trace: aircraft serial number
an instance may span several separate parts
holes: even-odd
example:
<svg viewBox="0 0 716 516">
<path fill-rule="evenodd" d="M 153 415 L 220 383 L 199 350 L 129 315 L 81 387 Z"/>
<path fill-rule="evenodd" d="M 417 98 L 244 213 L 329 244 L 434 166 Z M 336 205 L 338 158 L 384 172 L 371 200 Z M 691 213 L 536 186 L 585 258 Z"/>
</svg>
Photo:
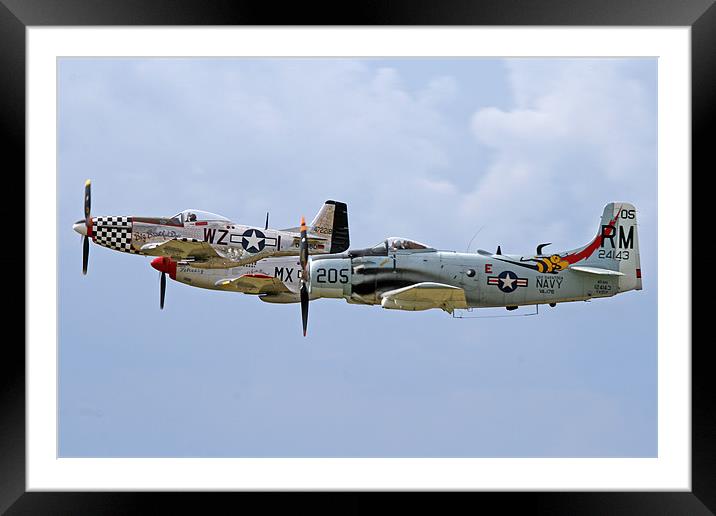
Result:
<svg viewBox="0 0 716 516">
<path fill-rule="evenodd" d="M 599 258 L 607 258 L 621 260 L 628 260 L 630 255 L 628 250 L 610 250 L 602 249 L 598 252 Z"/>
</svg>

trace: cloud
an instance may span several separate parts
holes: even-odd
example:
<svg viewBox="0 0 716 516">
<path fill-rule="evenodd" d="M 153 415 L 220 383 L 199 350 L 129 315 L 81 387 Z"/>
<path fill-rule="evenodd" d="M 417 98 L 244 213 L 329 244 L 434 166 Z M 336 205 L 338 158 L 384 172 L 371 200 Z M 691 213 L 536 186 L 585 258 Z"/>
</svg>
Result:
<svg viewBox="0 0 716 516">
<path fill-rule="evenodd" d="M 503 63 L 482 60 L 220 59 L 60 60 L 58 139 L 60 354 L 60 454 L 108 456 L 287 456 L 466 455 L 593 454 L 606 456 L 656 453 L 656 253 L 644 253 L 657 228 L 643 217 L 656 197 L 656 61 L 510 60 Z M 93 177 L 93 214 L 173 214 L 188 206 L 224 214 L 241 223 L 262 224 L 269 208 L 273 227 L 295 226 L 301 214 L 310 217 L 326 198 L 348 202 L 352 246 L 369 245 L 388 235 L 404 235 L 444 249 L 462 250 L 481 227 L 470 249 L 500 245 L 508 252 L 531 252 L 539 241 L 572 247 L 593 235 L 604 201 L 631 200 L 640 209 L 642 265 L 651 281 L 643 292 L 588 304 L 564 304 L 539 316 L 456 321 L 441 312 L 394 312 L 327 299 L 311 305 L 311 339 L 301 337 L 296 305 L 268 306 L 246 296 L 169 284 L 167 308 L 157 311 L 158 276 L 146 260 L 92 247 L 89 276 L 80 275 L 81 246 L 70 225 L 81 217 L 82 183 Z M 128 322 L 97 338 L 83 317 L 89 300 L 97 307 L 121 307 Z M 602 332 L 584 331 L 597 321 L 609 321 Z"/>
<path fill-rule="evenodd" d="M 418 96 L 420 102 L 425 105 L 435 106 L 449 102 L 455 98 L 458 88 L 456 80 L 452 77 L 448 76 L 441 76 L 432 79 L 423 91 L 420 92 Z"/>
<path fill-rule="evenodd" d="M 384 237 L 378 226 L 387 220 L 396 220 L 395 230 L 410 231 L 412 223 L 402 224 L 394 213 L 409 213 L 420 202 L 430 211 L 429 194 L 422 187 L 435 171 L 449 169 L 452 144 L 465 129 L 450 123 L 442 109 L 455 97 L 456 81 L 447 75 L 435 76 L 420 84 L 406 85 L 400 74 L 391 66 L 375 66 L 369 61 L 323 59 L 263 60 L 175 60 L 128 60 L 120 63 L 65 61 L 62 68 L 63 108 L 61 112 L 64 170 L 86 170 L 89 178 L 102 171 L 124 190 L 133 192 L 137 206 L 153 206 L 170 214 L 188 206 L 207 209 L 247 223 L 270 208 L 273 219 L 289 226 L 302 214 L 310 215 L 324 200 L 331 198 L 348 201 L 354 226 L 372 228 L 361 244 Z M 137 208 L 97 204 L 113 210 Z"/>
<path fill-rule="evenodd" d="M 641 187 L 656 182 L 656 136 L 655 99 L 650 96 L 645 84 L 630 76 L 626 61 L 590 59 L 548 61 L 514 60 L 506 63 L 515 105 L 509 109 L 487 107 L 476 111 L 472 116 L 470 126 L 476 141 L 491 151 L 494 155 L 485 173 L 478 177 L 474 189 L 463 197 L 460 210 L 467 216 L 485 217 L 497 215 L 500 221 L 509 222 L 525 228 L 521 239 L 534 232 L 534 223 L 529 228 L 524 224 L 531 219 L 547 225 L 544 237 L 567 240 L 567 221 L 584 232 L 585 240 L 603 205 L 612 200 L 629 200 L 645 211 L 655 210 L 654 189 Z"/>
<path fill-rule="evenodd" d="M 369 60 L 322 59 L 214 60 L 161 59 L 157 60 L 64 61 L 61 70 L 62 170 L 82 171 L 82 176 L 93 177 L 101 170 L 120 189 L 132 192 L 133 206 L 115 195 L 116 207 L 104 197 L 101 207 L 111 210 L 149 211 L 170 214 L 189 206 L 226 214 L 235 220 L 250 223 L 270 209 L 275 223 L 290 227 L 301 214 L 310 216 L 326 198 L 348 201 L 355 245 L 368 245 L 391 233 L 407 236 L 441 247 L 462 248 L 478 227 L 488 224 L 480 238 L 488 244 L 505 243 L 514 252 L 530 252 L 538 240 L 546 239 L 573 247 L 589 237 L 604 204 L 612 200 L 630 200 L 641 210 L 648 208 L 638 194 L 645 179 L 655 176 L 655 109 L 643 80 L 630 74 L 631 67 L 619 60 L 505 60 L 512 106 L 490 106 L 461 88 L 457 78 L 442 73 L 410 81 L 397 67 Z M 466 100 L 482 108 L 456 116 L 455 108 Z M 98 201 L 103 183 L 96 182 Z"/>
<path fill-rule="evenodd" d="M 417 185 L 431 194 L 440 195 L 446 195 L 453 196 L 458 194 L 458 190 L 454 184 L 445 180 L 433 180 L 426 178 L 421 178 L 417 180 Z"/>
</svg>

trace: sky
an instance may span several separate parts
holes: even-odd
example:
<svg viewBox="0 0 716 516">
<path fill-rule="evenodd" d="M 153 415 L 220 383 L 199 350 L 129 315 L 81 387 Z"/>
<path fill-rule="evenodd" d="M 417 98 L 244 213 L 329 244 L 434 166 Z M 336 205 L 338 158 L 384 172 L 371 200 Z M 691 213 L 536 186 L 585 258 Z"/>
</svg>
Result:
<svg viewBox="0 0 716 516">
<path fill-rule="evenodd" d="M 657 61 L 653 59 L 207 59 L 64 59 L 58 65 L 58 157 L 59 455 L 65 457 L 654 457 L 657 453 Z M 302 337 L 299 305 L 265 305 L 254 296 L 198 289 L 168 280 L 165 310 L 159 311 L 159 274 L 149 266 L 151 259 L 91 246 L 88 276 L 81 275 L 81 240 L 71 225 L 83 217 L 83 184 L 92 178 L 92 215 L 169 216 L 189 207 L 223 214 L 238 223 L 262 226 L 268 210 L 272 228 L 294 227 L 302 215 L 310 219 L 327 198 L 348 203 L 352 248 L 368 247 L 391 235 L 411 238 L 445 250 L 501 249 L 506 254 L 530 254 L 544 241 L 553 252 L 585 245 L 596 233 L 604 204 L 627 200 L 637 207 L 644 290 L 605 299 L 542 307 L 538 316 L 493 317 L 509 314 L 501 309 L 477 310 L 484 319 L 454 319 L 443 311 L 402 312 L 326 299 L 311 302 L 308 337 Z"/>
</svg>

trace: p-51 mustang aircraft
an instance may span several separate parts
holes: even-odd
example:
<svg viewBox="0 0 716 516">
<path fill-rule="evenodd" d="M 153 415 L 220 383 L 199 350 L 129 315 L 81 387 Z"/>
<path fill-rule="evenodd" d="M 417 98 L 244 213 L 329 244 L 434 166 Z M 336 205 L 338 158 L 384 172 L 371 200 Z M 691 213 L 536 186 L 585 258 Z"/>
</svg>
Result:
<svg viewBox="0 0 716 516">
<path fill-rule="evenodd" d="M 298 258 L 269 258 L 251 264 L 225 269 L 201 269 L 166 258 L 156 258 L 151 265 L 179 282 L 203 288 L 234 291 L 258 295 L 262 301 L 277 303 L 301 302 L 304 336 L 306 332 L 309 299 L 342 297 L 349 303 L 381 306 L 387 309 L 415 311 L 437 308 L 452 314 L 453 310 L 480 307 L 504 307 L 511 311 L 519 306 L 590 300 L 642 288 L 637 228 L 636 209 L 630 203 L 611 203 L 605 206 L 597 234 L 588 244 L 573 250 L 549 254 L 541 253 L 547 244 L 538 245 L 535 256 L 503 255 L 499 247 L 497 252 L 463 253 L 437 250 L 419 242 L 401 238 L 389 238 L 371 248 L 308 257 L 307 227 L 302 224 Z"/>
<path fill-rule="evenodd" d="M 199 270 L 224 269 L 252 263 L 267 257 L 299 255 L 300 228 L 277 230 L 268 228 L 268 214 L 263 228 L 237 224 L 222 216 L 198 210 L 185 210 L 171 217 L 104 216 L 94 217 L 90 216 L 91 200 L 91 185 L 88 179 L 85 185 L 84 212 L 85 218 L 76 222 L 72 228 L 83 236 L 83 273 L 86 274 L 89 254 L 89 240 L 107 248 L 134 254 L 153 256 Z M 346 203 L 329 200 L 323 206 L 306 231 L 306 245 L 313 254 L 344 252 L 349 246 L 349 233 Z M 162 306 L 165 280 L 162 276 Z"/>
</svg>

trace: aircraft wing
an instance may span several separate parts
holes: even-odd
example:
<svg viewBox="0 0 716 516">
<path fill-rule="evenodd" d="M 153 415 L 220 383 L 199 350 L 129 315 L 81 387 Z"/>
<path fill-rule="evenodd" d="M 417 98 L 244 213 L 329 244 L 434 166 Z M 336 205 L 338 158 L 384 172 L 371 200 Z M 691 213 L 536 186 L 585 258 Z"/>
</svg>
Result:
<svg viewBox="0 0 716 516">
<path fill-rule="evenodd" d="M 278 278 L 262 274 L 245 274 L 236 278 L 228 278 L 217 281 L 215 285 L 225 290 L 236 290 L 248 294 L 291 293 L 291 290 Z"/>
<path fill-rule="evenodd" d="M 211 245 L 207 242 L 189 238 L 175 238 L 159 243 L 151 243 L 143 245 L 140 250 L 148 255 L 155 256 L 168 256 L 177 261 L 189 259 L 204 260 L 208 260 L 214 258 L 222 258 Z"/>
<path fill-rule="evenodd" d="M 409 310 L 424 310 L 432 308 L 440 308 L 451 313 L 455 308 L 466 308 L 467 304 L 464 290 L 460 288 L 449 285 L 431 282 L 422 282 L 402 288 L 383 293 L 381 305 L 386 308 Z"/>
</svg>

